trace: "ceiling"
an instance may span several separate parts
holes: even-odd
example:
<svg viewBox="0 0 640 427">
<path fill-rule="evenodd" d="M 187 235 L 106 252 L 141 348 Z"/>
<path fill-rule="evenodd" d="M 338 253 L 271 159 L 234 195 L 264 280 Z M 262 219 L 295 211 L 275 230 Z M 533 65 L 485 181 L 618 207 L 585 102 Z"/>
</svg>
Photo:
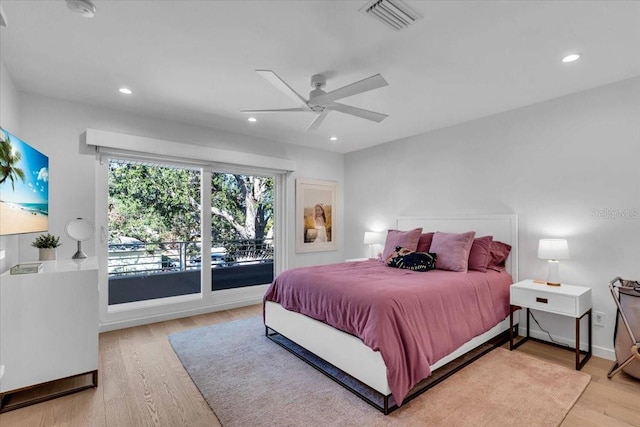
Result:
<svg viewBox="0 0 640 427">
<path fill-rule="evenodd" d="M 94 1 L 98 11 L 92 20 L 70 12 L 62 0 L 41 1 L 0 0 L 9 25 L 0 29 L 0 56 L 19 90 L 290 143 L 345 153 L 467 121 L 640 75 L 640 1 L 405 1 L 424 18 L 404 31 L 394 31 L 358 11 L 369 1 L 187 1 Z M 315 116 L 311 113 L 284 113 L 259 116 L 257 124 L 249 124 L 241 109 L 288 108 L 297 106 L 253 70 L 270 68 L 306 98 L 310 89 L 309 76 L 322 72 L 327 78 L 327 91 L 379 73 L 390 83 L 387 87 L 343 99 L 343 103 L 390 115 L 380 124 L 332 111 L 317 132 L 304 132 Z M 566 53 L 582 52 L 581 60 L 565 65 L 560 60 Z M 130 97 L 117 93 L 120 86 L 128 86 L 135 92 Z M 329 136 L 337 136 L 339 141 L 329 142 Z"/>
</svg>

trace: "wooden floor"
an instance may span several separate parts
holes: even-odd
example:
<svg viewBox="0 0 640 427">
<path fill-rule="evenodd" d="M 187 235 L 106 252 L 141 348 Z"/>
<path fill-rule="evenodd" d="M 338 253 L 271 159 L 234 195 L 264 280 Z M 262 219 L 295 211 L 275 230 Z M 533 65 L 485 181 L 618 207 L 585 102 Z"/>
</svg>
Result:
<svg viewBox="0 0 640 427">
<path fill-rule="evenodd" d="M 99 387 L 28 407 L 0 414 L 0 427 L 34 426 L 220 426 L 218 421 L 183 368 L 167 339 L 171 333 L 260 314 L 261 306 L 257 305 L 100 334 Z M 565 420 L 562 426 L 640 426 L 640 382 L 622 373 L 611 380 L 607 379 L 606 374 L 611 365 L 610 361 L 593 357 L 582 370 L 592 376 L 591 382 Z M 516 350 L 572 368 L 575 353 L 530 341 Z"/>
</svg>

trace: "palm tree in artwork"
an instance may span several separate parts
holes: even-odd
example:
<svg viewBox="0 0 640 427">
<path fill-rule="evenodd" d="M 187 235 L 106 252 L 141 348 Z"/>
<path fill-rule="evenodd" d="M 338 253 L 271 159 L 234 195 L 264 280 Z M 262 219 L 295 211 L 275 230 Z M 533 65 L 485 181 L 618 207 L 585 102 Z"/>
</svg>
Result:
<svg viewBox="0 0 640 427">
<path fill-rule="evenodd" d="M 10 181 L 12 186 L 12 190 L 15 190 L 15 180 L 19 178 L 24 182 L 25 178 L 24 172 L 21 168 L 15 167 L 21 158 L 21 154 L 17 151 L 13 150 L 9 136 L 6 136 L 6 141 L 4 133 L 0 132 L 0 184 L 3 184 L 8 178 Z"/>
</svg>

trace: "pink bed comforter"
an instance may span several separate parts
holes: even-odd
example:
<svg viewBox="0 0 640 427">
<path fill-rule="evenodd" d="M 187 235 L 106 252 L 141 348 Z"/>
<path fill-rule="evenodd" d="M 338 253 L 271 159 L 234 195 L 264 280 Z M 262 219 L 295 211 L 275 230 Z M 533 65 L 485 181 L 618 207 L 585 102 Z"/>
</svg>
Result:
<svg viewBox="0 0 640 427">
<path fill-rule="evenodd" d="M 396 402 L 401 402 L 414 385 L 431 374 L 430 366 L 472 338 L 486 332 L 509 314 L 509 290 L 512 280 L 508 274 L 493 271 L 460 273 L 437 270 L 426 272 L 416 272 L 388 267 L 380 262 L 371 260 L 292 269 L 278 275 L 266 293 L 265 300 L 278 303 L 288 310 L 303 314 L 358 337 L 374 351 L 379 351 L 386 365 L 388 382 Z"/>
</svg>

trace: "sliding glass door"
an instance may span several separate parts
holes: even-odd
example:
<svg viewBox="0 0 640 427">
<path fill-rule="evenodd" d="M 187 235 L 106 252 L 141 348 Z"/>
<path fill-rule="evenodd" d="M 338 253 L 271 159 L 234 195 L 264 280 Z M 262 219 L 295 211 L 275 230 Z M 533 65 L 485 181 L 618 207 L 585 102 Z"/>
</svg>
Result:
<svg viewBox="0 0 640 427">
<path fill-rule="evenodd" d="M 211 239 L 212 290 L 230 289 L 268 283 L 272 282 L 274 275 L 274 178 L 265 176 L 212 172 L 211 191 L 212 235 Z"/>
<path fill-rule="evenodd" d="M 201 219 L 201 170 L 165 165 L 117 160 L 109 160 L 108 247 L 109 305 L 120 304 L 201 293 L 200 267 L 201 253 L 200 223 Z"/>
<path fill-rule="evenodd" d="M 274 278 L 275 194 L 275 177 L 252 174 L 225 173 L 165 164 L 127 160 L 110 159 L 108 169 L 108 307 L 134 307 L 146 301 L 171 298 L 177 302 L 194 295 L 201 295 L 204 290 L 223 290 L 270 283 Z M 203 286 L 201 278 L 210 276 L 201 274 L 203 268 L 211 268 L 211 286 Z M 203 227 L 203 218 L 211 218 L 211 227 Z M 206 192 L 211 197 L 202 197 L 204 187 Z M 206 239 L 201 238 L 205 229 Z"/>
</svg>

